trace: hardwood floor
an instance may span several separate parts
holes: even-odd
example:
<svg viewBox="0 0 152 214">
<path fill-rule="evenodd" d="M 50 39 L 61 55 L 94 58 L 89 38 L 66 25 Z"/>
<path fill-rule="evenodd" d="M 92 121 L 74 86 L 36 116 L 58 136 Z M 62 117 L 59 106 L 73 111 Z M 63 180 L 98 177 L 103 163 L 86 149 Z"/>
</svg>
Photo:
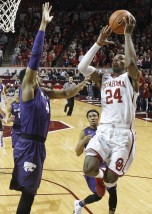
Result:
<svg viewBox="0 0 152 214">
<path fill-rule="evenodd" d="M 96 109 L 100 111 L 100 107 L 85 102 L 75 101 L 75 105 L 72 117 L 68 117 L 63 111 L 66 100 L 51 101 L 52 111 L 52 116 L 51 120 L 54 121 L 51 126 L 52 130 L 48 135 L 46 143 L 47 156 L 45 161 L 42 181 L 33 205 L 31 214 L 69 214 L 73 213 L 73 203 L 75 199 L 83 199 L 91 193 L 83 177 L 82 169 L 83 165 L 84 155 L 77 157 L 74 150 L 79 138 L 80 131 L 88 125 L 86 117 L 86 112 L 90 109 Z M 117 188 L 118 196 L 118 204 L 116 214 L 152 214 L 152 133 L 152 123 L 139 119 L 135 119 L 135 125 L 137 136 L 137 147 L 135 159 L 131 167 L 125 176 L 119 179 Z M 9 184 L 11 177 L 11 173 L 13 166 L 12 150 L 10 137 L 4 138 L 4 148 L 0 148 L 0 213 L 7 214 L 14 214 L 18 203 L 20 193 L 18 192 L 9 190 Z M 108 193 L 106 193 L 105 197 L 100 201 L 96 203 L 88 205 L 86 209 L 83 209 L 82 213 L 104 214 L 108 214 Z M 56 127 L 58 123 L 60 126 Z M 8 129 L 5 128 L 9 132 Z"/>
</svg>

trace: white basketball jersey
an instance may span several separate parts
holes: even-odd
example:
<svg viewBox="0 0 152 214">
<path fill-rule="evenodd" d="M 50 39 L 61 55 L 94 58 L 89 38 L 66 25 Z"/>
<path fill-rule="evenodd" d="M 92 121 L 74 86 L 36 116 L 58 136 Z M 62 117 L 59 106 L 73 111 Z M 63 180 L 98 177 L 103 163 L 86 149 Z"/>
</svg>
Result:
<svg viewBox="0 0 152 214">
<path fill-rule="evenodd" d="M 103 76 L 103 79 L 101 91 L 101 100 L 102 110 L 101 119 L 101 123 L 112 123 L 123 124 L 127 124 L 131 125 L 135 117 L 136 103 L 137 98 L 139 94 L 135 92 L 132 86 L 128 76 L 127 72 L 117 77 L 113 77 L 109 75 Z"/>
</svg>

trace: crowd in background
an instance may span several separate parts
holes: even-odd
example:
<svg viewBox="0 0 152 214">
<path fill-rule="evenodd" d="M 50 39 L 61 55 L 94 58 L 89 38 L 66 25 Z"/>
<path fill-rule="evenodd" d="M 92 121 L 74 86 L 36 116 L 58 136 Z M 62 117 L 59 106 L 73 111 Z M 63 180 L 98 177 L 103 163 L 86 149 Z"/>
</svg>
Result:
<svg viewBox="0 0 152 214">
<path fill-rule="evenodd" d="M 0 31 L 0 65 L 1 67 L 2 63 L 5 51 L 8 40 L 7 34 L 2 31 Z"/>
<path fill-rule="evenodd" d="M 137 57 L 137 65 L 141 71 L 140 88 L 140 96 L 138 97 L 137 110 L 147 111 L 149 110 L 148 103 L 152 96 L 152 20 L 152 16 L 150 8 L 149 1 L 137 0 L 129 1 L 131 0 L 124 0 L 116 1 L 115 4 L 111 4 L 111 0 L 85 0 L 82 1 L 72 0 L 63 1 L 57 0 L 52 0 L 51 3 L 53 7 L 53 21 L 48 25 L 45 38 L 43 51 L 40 66 L 49 68 L 59 66 L 65 68 L 60 70 L 44 69 L 41 73 L 42 81 L 66 81 L 70 75 L 73 75 L 76 81 L 81 81 L 83 78 L 77 70 L 74 72 L 67 70 L 70 68 L 77 68 L 77 66 L 85 54 L 96 41 L 102 27 L 106 25 L 110 16 L 115 10 L 124 8 L 130 11 L 135 17 L 137 21 L 137 25 L 132 35 Z M 42 1 L 38 0 L 33 0 L 31 5 L 31 0 L 22 0 L 20 6 L 15 25 L 16 33 L 16 46 L 11 57 L 11 64 L 15 67 L 26 67 L 29 60 L 36 32 L 40 22 L 41 12 L 41 5 Z M 92 66 L 99 68 L 110 68 L 114 56 L 119 53 L 124 53 L 124 36 L 112 33 L 111 38 L 116 44 L 112 46 L 105 46 L 98 51 L 92 62 Z M 7 35 L 3 33 L 0 33 L 0 65 L 1 65 L 7 42 Z M 91 100 L 93 97 L 100 99 L 100 93 L 96 90 L 98 86 L 93 83 L 88 87 L 88 96 Z"/>
</svg>

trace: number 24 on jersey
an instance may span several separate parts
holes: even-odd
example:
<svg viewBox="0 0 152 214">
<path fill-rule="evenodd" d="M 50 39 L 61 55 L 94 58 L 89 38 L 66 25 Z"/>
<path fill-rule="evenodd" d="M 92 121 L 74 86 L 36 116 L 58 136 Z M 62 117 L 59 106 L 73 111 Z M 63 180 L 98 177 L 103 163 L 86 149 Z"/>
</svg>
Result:
<svg viewBox="0 0 152 214">
<path fill-rule="evenodd" d="M 119 102 L 117 103 L 122 103 L 123 101 L 122 102 L 122 97 L 120 92 L 120 88 L 117 88 L 113 93 L 111 89 L 107 89 L 105 92 L 107 96 L 106 97 L 106 104 L 112 104 L 114 99 L 115 99 Z"/>
</svg>

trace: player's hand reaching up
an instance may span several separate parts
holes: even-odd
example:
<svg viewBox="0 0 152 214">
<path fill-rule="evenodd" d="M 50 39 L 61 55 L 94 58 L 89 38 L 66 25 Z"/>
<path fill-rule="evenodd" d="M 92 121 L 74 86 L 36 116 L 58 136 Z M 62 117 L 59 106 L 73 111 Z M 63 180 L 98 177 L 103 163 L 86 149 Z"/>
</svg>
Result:
<svg viewBox="0 0 152 214">
<path fill-rule="evenodd" d="M 97 40 L 97 44 L 100 46 L 109 45 L 109 44 L 112 45 L 115 43 L 113 41 L 109 41 L 108 38 L 111 34 L 112 32 L 111 28 L 109 27 L 111 26 L 106 25 L 108 26 L 103 27 L 99 36 Z"/>
<path fill-rule="evenodd" d="M 133 15 L 129 15 L 129 16 L 126 17 L 128 18 L 123 17 L 124 21 L 126 24 L 124 31 L 124 35 L 125 33 L 126 35 L 128 35 L 126 34 L 131 35 L 134 29 L 136 24 L 136 20 L 134 16 Z"/>
<path fill-rule="evenodd" d="M 43 4 L 42 9 L 42 22 L 44 22 L 46 24 L 50 22 L 51 22 L 51 21 L 53 17 L 54 16 L 50 16 L 50 11 L 51 13 L 52 5 L 51 7 L 48 1 L 47 3 Z"/>
</svg>

